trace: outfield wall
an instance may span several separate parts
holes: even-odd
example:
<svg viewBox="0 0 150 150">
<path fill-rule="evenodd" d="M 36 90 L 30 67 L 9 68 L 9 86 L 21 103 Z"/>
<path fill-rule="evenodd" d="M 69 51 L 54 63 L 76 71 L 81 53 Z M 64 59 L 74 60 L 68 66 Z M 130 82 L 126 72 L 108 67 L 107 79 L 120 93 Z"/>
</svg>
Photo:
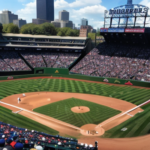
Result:
<svg viewBox="0 0 150 150">
<path fill-rule="evenodd" d="M 9 80 L 25 78 L 36 77 L 48 76 L 51 77 L 51 76 L 58 77 L 72 78 L 77 79 L 93 81 L 103 82 L 108 83 L 121 84 L 126 85 L 124 84 L 131 85 L 145 87 L 150 87 L 150 83 L 148 82 L 139 81 L 131 80 L 118 79 L 112 78 L 98 77 L 94 77 L 82 75 L 74 74 L 69 74 L 69 70 L 68 69 L 54 68 L 38 68 L 34 69 L 34 74 L 18 75 L 6 76 L 2 76 L 1 75 L 0 80 Z M 126 83 L 130 82 L 129 83 L 129 84 Z"/>
<path fill-rule="evenodd" d="M 34 70 L 34 74 L 54 74 L 65 75 L 69 75 L 69 70 L 68 69 L 60 68 L 35 68 Z"/>
</svg>

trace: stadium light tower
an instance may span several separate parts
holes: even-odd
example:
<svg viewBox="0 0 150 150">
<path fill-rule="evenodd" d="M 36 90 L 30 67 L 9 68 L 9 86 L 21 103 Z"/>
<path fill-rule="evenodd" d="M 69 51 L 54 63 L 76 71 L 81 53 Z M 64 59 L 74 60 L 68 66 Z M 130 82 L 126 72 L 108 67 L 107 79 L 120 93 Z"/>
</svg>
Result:
<svg viewBox="0 0 150 150">
<path fill-rule="evenodd" d="M 127 0 L 127 5 L 132 5 L 132 0 Z"/>
</svg>

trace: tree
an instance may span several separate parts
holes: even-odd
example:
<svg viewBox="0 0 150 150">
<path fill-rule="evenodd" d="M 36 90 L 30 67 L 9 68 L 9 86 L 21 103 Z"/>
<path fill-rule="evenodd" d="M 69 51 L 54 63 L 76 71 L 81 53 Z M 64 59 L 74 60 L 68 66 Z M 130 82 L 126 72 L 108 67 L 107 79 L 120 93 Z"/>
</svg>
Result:
<svg viewBox="0 0 150 150">
<path fill-rule="evenodd" d="M 11 23 L 8 25 L 7 33 L 19 33 L 19 27 L 18 26 Z"/>
<path fill-rule="evenodd" d="M 9 23 L 11 24 L 4 24 L 3 27 L 3 32 L 6 33 L 19 33 L 19 27 L 18 26 L 13 24 L 14 23 Z"/>
<path fill-rule="evenodd" d="M 20 30 L 20 33 L 25 34 L 33 34 L 33 29 L 36 25 L 31 23 L 29 24 L 23 25 Z"/>
<path fill-rule="evenodd" d="M 48 22 L 44 23 L 40 25 L 43 33 L 45 34 L 43 35 L 56 35 L 57 33 L 56 28 L 50 23 L 46 23 Z"/>
<path fill-rule="evenodd" d="M 74 36 L 79 36 L 80 30 L 73 29 L 75 30 L 73 30 L 74 32 Z"/>
<path fill-rule="evenodd" d="M 64 36 L 64 33 L 61 31 L 60 30 L 57 34 L 57 36 Z"/>
<path fill-rule="evenodd" d="M 50 35 L 67 36 L 79 36 L 79 30 L 75 30 L 68 27 L 60 28 L 54 27 L 54 25 L 50 23 L 47 22 L 39 25 L 31 23 L 29 24 L 23 25 L 20 29 L 19 31 L 19 29 L 16 25 L 12 24 L 13 23 L 9 24 L 3 25 L 3 32 L 8 33 L 19 33 L 20 30 L 20 33 L 25 34 L 43 35 Z"/>
<path fill-rule="evenodd" d="M 68 36 L 74 36 L 75 34 L 73 30 L 71 29 L 67 31 L 65 35 Z"/>
<path fill-rule="evenodd" d="M 8 28 L 8 24 L 3 24 L 3 32 L 6 33 L 7 33 Z"/>
<path fill-rule="evenodd" d="M 97 36 L 100 36 L 100 30 L 101 29 L 97 28 L 97 33 L 96 31 Z"/>
</svg>

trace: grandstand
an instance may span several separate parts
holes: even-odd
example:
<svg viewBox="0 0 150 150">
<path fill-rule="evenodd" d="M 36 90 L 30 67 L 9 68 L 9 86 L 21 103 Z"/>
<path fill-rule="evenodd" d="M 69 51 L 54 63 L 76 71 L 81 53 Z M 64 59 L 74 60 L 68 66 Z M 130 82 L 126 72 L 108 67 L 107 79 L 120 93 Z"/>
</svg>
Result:
<svg viewBox="0 0 150 150">
<path fill-rule="evenodd" d="M 39 68 L 43 67 L 52 68 L 64 68 L 69 69 L 74 63 L 79 61 L 91 48 L 91 40 L 85 37 L 69 37 L 47 36 L 43 36 L 39 35 L 37 36 L 33 35 L 11 34 L 1 34 L 0 39 L 0 68 L 1 76 L 10 74 L 9 73 L 9 71 L 13 71 L 13 74 L 31 74 L 34 72 L 34 68 Z"/>
<path fill-rule="evenodd" d="M 83 58 L 76 66 L 71 69 L 71 72 L 90 76 L 105 77 L 124 79 L 130 80 L 130 79 L 142 81 L 150 81 L 150 50 L 149 46 L 135 45 L 126 44 L 118 43 L 117 44 L 111 43 L 103 43 L 98 46 L 98 47 L 94 49 Z"/>
<path fill-rule="evenodd" d="M 8 80 L 6 81 L 0 81 L 0 140 L 11 136 L 15 140 L 24 144 L 24 150 L 28 150 L 38 145 L 42 146 L 44 150 L 98 150 L 97 144 L 99 143 L 99 149 L 120 150 L 134 150 L 149 149 L 150 145 L 148 141 L 150 137 L 150 112 L 150 94 L 149 90 L 150 84 L 150 47 L 149 43 L 150 33 L 150 28 L 147 27 L 148 10 L 146 6 L 138 5 L 127 5 L 114 8 L 113 10 L 105 11 L 104 26 L 100 31 L 103 38 L 100 39 L 101 43 L 93 49 L 91 47 L 91 39 L 84 37 L 67 37 L 34 35 L 10 34 L 0 34 L 0 80 Z M 144 18 L 143 23 L 138 22 L 138 17 Z M 19 96 L 22 101 L 17 101 Z M 114 20 L 118 20 L 115 25 Z M 131 18 L 134 20 L 132 23 Z"/>
</svg>

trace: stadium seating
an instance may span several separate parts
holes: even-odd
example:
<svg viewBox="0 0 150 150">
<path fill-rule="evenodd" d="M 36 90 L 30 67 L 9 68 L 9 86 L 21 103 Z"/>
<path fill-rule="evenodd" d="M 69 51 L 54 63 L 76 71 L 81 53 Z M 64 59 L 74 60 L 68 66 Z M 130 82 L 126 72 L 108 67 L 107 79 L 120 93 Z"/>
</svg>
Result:
<svg viewBox="0 0 150 150">
<path fill-rule="evenodd" d="M 22 51 L 21 54 L 30 64 L 30 66 L 31 64 L 33 68 L 43 67 L 47 67 L 46 66 L 42 57 L 40 53 L 40 52 L 37 51 L 37 52 L 30 50 L 32 51 Z"/>
<path fill-rule="evenodd" d="M 22 51 L 21 54 L 31 65 L 34 68 L 42 67 L 59 68 L 68 68 L 80 55 L 81 54 L 71 53 L 57 53 L 47 52 L 31 51 Z"/>
<path fill-rule="evenodd" d="M 17 52 L 12 51 L 8 51 L 4 50 L 6 51 L 0 51 L 0 71 L 19 71 L 26 70 L 30 70 L 30 69 L 21 58 L 18 54 Z"/>
<path fill-rule="evenodd" d="M 150 49 L 146 46 L 142 46 L 119 44 L 114 44 L 102 43 L 88 53 L 83 59 L 78 62 L 78 64 L 71 69 L 70 72 L 91 76 L 109 77 L 123 79 L 130 79 L 142 81 L 150 81 Z M 69 68 L 74 61 L 80 57 L 81 53 L 65 53 L 61 52 L 39 51 L 32 50 L 24 51 L 18 51 L 4 50 L 0 52 L 0 71 L 22 71 L 31 70 L 28 65 L 30 64 L 32 68 L 46 67 L 53 68 Z"/>
<path fill-rule="evenodd" d="M 40 53 L 42 54 L 48 66 L 48 67 L 55 68 L 68 68 L 80 55 L 81 54 L 72 53 L 68 54 L 70 53 L 57 53 L 44 52 Z"/>
<path fill-rule="evenodd" d="M 97 48 L 95 48 L 84 57 L 76 66 L 71 69 L 71 73 L 72 72 L 85 75 L 94 76 L 108 77 L 124 79 L 131 79 L 143 81 L 150 81 L 150 48 L 142 46 L 138 46 L 119 44 L 112 44 L 102 43 L 104 44 L 100 44 Z"/>
<path fill-rule="evenodd" d="M 2 50 L 4 51 L 0 51 L 0 71 L 24 71 L 31 70 L 30 68 L 23 59 L 23 58 L 34 68 L 44 67 L 55 68 L 69 68 L 69 67 L 75 60 L 79 58 L 81 54 L 75 53 L 59 53 L 47 52 L 41 51 L 43 52 L 37 51 L 32 51 L 34 50 L 26 51 L 20 51 Z M 20 56 L 21 54 L 22 56 L 22 57 Z"/>
<path fill-rule="evenodd" d="M 0 141 L 1 139 L 5 140 L 6 144 L 2 147 L 4 147 L 7 145 L 14 146 L 13 150 L 14 149 L 15 150 L 15 145 L 16 143 L 20 143 L 23 145 L 23 149 L 26 150 L 30 150 L 28 149 L 34 148 L 38 149 L 37 146 L 41 146 L 43 150 L 53 149 L 53 150 L 57 149 L 62 150 L 77 150 L 75 149 L 82 150 L 97 150 L 97 148 L 92 145 L 88 145 L 83 143 L 79 144 L 77 140 L 72 138 L 68 138 L 62 137 L 58 135 L 55 136 L 47 134 L 42 132 L 34 131 L 35 130 L 30 131 L 26 129 L 17 127 L 12 125 L 1 122 L 0 123 Z M 1 147 L 1 142 L 0 144 L 0 149 Z"/>
</svg>

